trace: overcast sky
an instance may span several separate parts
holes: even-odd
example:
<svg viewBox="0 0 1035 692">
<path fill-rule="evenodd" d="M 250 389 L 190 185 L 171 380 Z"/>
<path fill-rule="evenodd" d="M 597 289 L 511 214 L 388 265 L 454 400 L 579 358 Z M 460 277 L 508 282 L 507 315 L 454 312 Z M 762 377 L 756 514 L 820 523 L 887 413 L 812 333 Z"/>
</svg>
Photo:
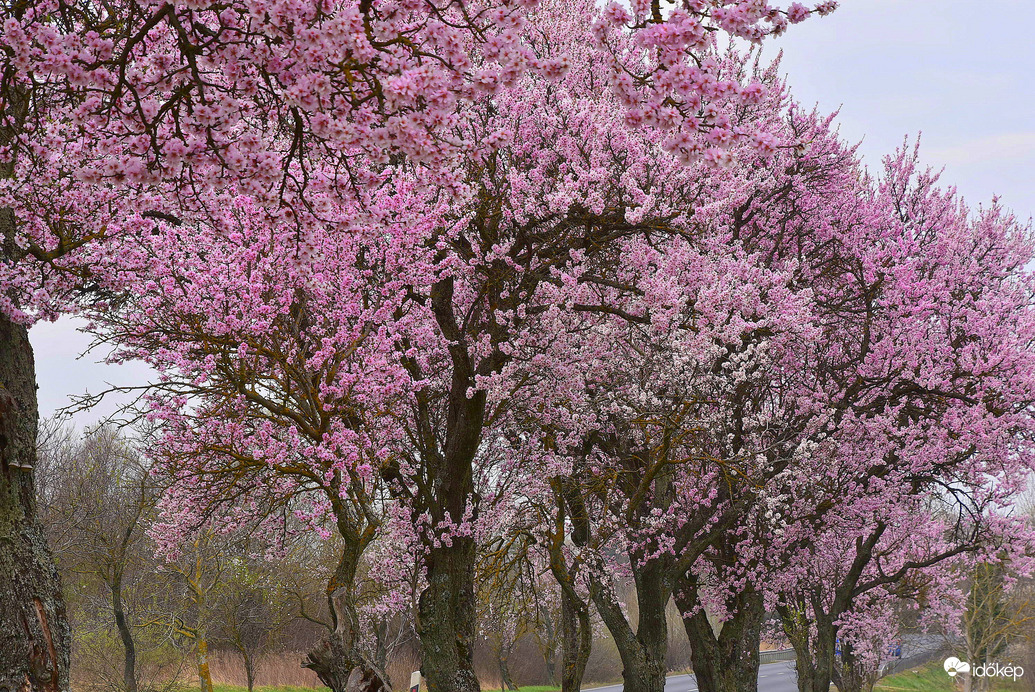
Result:
<svg viewBox="0 0 1035 692">
<path fill-rule="evenodd" d="M 1035 113 L 1035 45 L 1030 34 L 1035 22 L 1035 0 L 844 0 L 835 14 L 790 27 L 788 34 L 774 42 L 769 54 L 784 50 L 782 67 L 798 101 L 830 111 L 840 108 L 841 132 L 850 142 L 861 141 L 865 162 L 878 167 L 881 156 L 895 149 L 906 135 L 922 134 L 922 157 L 933 166 L 945 168 L 943 182 L 954 184 L 973 206 L 997 195 L 1024 220 L 1035 212 Z M 66 318 L 54 324 L 40 324 L 30 331 L 36 354 L 41 414 L 47 416 L 68 403 L 69 395 L 102 391 L 107 383 L 134 384 L 146 381 L 149 371 L 141 365 L 99 366 L 102 351 L 79 358 L 90 338 L 76 331 L 76 322 Z M 108 406 L 76 417 L 80 425 L 91 424 L 113 409 Z"/>
</svg>

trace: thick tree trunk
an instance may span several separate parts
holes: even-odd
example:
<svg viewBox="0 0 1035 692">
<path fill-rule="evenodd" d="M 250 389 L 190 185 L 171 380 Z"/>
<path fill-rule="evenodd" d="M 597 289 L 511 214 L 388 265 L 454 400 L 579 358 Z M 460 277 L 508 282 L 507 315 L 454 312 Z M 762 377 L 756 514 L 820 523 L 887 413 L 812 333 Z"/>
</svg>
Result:
<svg viewBox="0 0 1035 692">
<path fill-rule="evenodd" d="M 481 692 L 474 668 L 473 651 L 476 635 L 476 592 L 474 584 L 476 545 L 471 535 L 440 536 L 424 534 L 427 586 L 418 599 L 417 633 L 420 639 L 422 667 L 430 692 Z M 433 310 L 443 335 L 455 342 L 449 348 L 453 369 L 448 400 L 445 441 L 441 449 L 426 449 L 426 482 L 432 489 L 421 501 L 434 523 L 433 532 L 441 525 L 464 526 L 469 510 L 472 522 L 477 520 L 477 500 L 474 490 L 474 460 L 481 443 L 486 405 L 486 390 L 470 391 L 477 381 L 472 357 L 463 343 L 466 338 L 456 321 L 453 309 L 453 279 L 445 278 L 436 283 L 431 292 Z"/>
<path fill-rule="evenodd" d="M 67 690 L 69 686 L 70 632 L 56 568 L 37 517 L 33 471 L 36 460 L 36 441 L 38 418 L 34 359 L 26 328 L 12 322 L 0 311 L 0 689 L 20 692 Z M 27 93 L 18 86 L 9 85 L 4 90 L 2 107 L 13 124 L 12 129 L 0 128 L 0 146 L 9 146 L 28 115 L 29 101 Z M 15 242 L 15 215 L 9 207 L 0 210 L 0 261 L 15 260 L 20 252 Z M 14 160 L 10 157 L 0 168 L 0 178 L 13 176 Z"/>
<path fill-rule="evenodd" d="M 676 602 L 683 616 L 684 627 L 691 645 L 691 658 L 699 692 L 751 692 L 757 689 L 759 666 L 759 649 L 764 608 L 762 595 L 752 589 L 738 594 L 731 609 L 732 617 L 724 622 L 717 636 L 691 585 L 686 583 L 687 589 L 678 589 L 675 593 Z"/>
<path fill-rule="evenodd" d="M 327 593 L 333 628 L 326 638 L 307 654 L 307 659 L 302 665 L 314 671 L 322 682 L 334 692 L 391 692 L 391 687 L 384 673 L 364 656 L 356 647 L 356 638 L 358 631 L 358 621 L 355 604 L 355 580 L 363 545 L 361 541 L 350 538 L 342 531 L 345 543 L 339 563 L 328 584 Z"/>
<path fill-rule="evenodd" d="M 781 605 L 778 609 L 784 629 L 796 654 L 797 683 L 799 692 L 829 692 L 833 679 L 833 670 L 835 657 L 837 629 L 830 616 L 824 615 L 819 622 L 815 623 L 816 637 L 811 636 L 812 625 L 804 615 L 804 608 L 794 608 Z"/>
<path fill-rule="evenodd" d="M 121 639 L 124 651 L 123 680 L 125 692 L 137 692 L 135 664 L 136 658 L 134 641 L 125 616 L 122 594 L 122 573 L 117 569 L 111 582 L 112 606 L 116 627 Z"/>
<path fill-rule="evenodd" d="M 34 361 L 26 327 L 14 324 L 0 313 L 0 605 L 0 690 L 63 692 L 69 688 L 69 650 L 71 637 L 57 571 L 36 514 L 33 473 L 36 458 L 37 406 Z M 0 210 L 0 229 L 7 240 L 11 236 L 13 220 L 10 210 Z"/>
<path fill-rule="evenodd" d="M 453 537 L 450 545 L 443 545 L 429 549 L 426 562 L 428 586 L 419 597 L 418 634 L 421 642 L 422 656 L 422 670 L 427 680 L 430 692 L 479 692 L 480 687 L 473 666 L 473 649 L 476 633 L 474 576 L 475 544 L 471 537 Z"/>
<path fill-rule="evenodd" d="M 596 584 L 593 590 L 593 599 L 602 618 L 615 640 L 623 665 L 624 692 L 663 692 L 666 678 L 667 626 L 666 607 L 672 591 L 667 582 L 664 566 L 655 562 L 642 567 L 637 567 L 639 556 L 631 556 L 639 612 L 637 628 L 633 630 L 612 591 L 604 585 Z"/>
<path fill-rule="evenodd" d="M 571 595 L 562 587 L 561 602 L 562 620 L 562 692 L 579 692 L 591 651 L 592 637 L 589 608 L 585 602 Z"/>
</svg>

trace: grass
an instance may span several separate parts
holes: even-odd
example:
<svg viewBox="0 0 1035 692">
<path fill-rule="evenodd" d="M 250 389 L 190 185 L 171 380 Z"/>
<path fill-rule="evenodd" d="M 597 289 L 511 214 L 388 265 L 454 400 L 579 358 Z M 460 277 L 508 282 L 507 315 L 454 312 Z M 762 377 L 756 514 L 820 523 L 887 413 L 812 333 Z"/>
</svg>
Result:
<svg viewBox="0 0 1035 692">
<path fill-rule="evenodd" d="M 874 692 L 957 692 L 963 689 L 962 684 L 953 682 L 944 671 L 940 662 L 933 662 L 922 667 L 883 678 L 874 686 Z M 1020 692 L 1027 689 L 1022 680 L 1016 681 L 998 679 L 994 681 L 991 689 L 995 692 Z"/>
<path fill-rule="evenodd" d="M 558 692 L 561 688 L 554 686 L 547 686 L 540 685 L 538 686 L 523 686 L 518 688 L 518 692 Z M 503 692 L 500 690 L 483 690 L 483 692 Z"/>
<path fill-rule="evenodd" d="M 255 692 L 329 692 L 329 688 L 323 687 L 296 687 L 289 685 L 280 685 L 276 686 L 266 685 L 255 685 Z M 248 692 L 248 688 L 243 686 L 231 685 L 212 685 L 212 692 Z"/>
</svg>

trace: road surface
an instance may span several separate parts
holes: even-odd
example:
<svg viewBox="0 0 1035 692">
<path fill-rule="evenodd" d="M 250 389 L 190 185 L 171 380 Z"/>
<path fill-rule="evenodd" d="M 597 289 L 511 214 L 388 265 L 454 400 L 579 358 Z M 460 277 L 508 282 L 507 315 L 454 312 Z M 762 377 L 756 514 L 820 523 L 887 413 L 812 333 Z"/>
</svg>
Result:
<svg viewBox="0 0 1035 692">
<path fill-rule="evenodd" d="M 792 662 L 786 661 L 760 665 L 758 692 L 797 692 L 796 675 Z M 665 692 L 696 692 L 698 689 L 693 675 L 674 675 L 668 677 L 666 681 Z M 621 692 L 623 687 L 621 684 L 595 688 L 585 692 Z"/>
</svg>

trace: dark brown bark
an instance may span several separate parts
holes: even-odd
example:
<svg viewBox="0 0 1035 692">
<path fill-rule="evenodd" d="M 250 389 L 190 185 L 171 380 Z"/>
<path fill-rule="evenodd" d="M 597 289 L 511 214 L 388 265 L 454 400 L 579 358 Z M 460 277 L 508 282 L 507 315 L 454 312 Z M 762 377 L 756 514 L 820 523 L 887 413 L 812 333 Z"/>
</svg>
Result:
<svg viewBox="0 0 1035 692">
<path fill-rule="evenodd" d="M 41 526 L 37 519 L 32 468 L 36 460 L 37 407 L 34 362 L 26 328 L 13 323 L 0 313 L 0 604 L 0 690 L 57 692 L 68 689 L 70 633 L 58 575 Z M 13 220 L 9 209 L 0 213 L 5 238 L 10 238 Z"/>
<path fill-rule="evenodd" d="M 135 664 L 136 660 L 135 646 L 131 631 L 126 620 L 122 595 L 122 570 L 116 570 L 111 583 L 112 605 L 116 627 L 122 642 L 124 651 L 123 682 L 126 692 L 137 692 Z"/>
<path fill-rule="evenodd" d="M 759 649 L 764 611 L 763 598 L 757 591 L 749 590 L 737 594 L 730 606 L 731 617 L 723 623 L 717 635 L 700 603 L 693 585 L 689 580 L 682 580 L 675 594 L 675 600 L 683 616 L 683 622 L 691 647 L 691 659 L 699 692 L 750 692 L 757 689 L 759 665 Z"/>
</svg>

